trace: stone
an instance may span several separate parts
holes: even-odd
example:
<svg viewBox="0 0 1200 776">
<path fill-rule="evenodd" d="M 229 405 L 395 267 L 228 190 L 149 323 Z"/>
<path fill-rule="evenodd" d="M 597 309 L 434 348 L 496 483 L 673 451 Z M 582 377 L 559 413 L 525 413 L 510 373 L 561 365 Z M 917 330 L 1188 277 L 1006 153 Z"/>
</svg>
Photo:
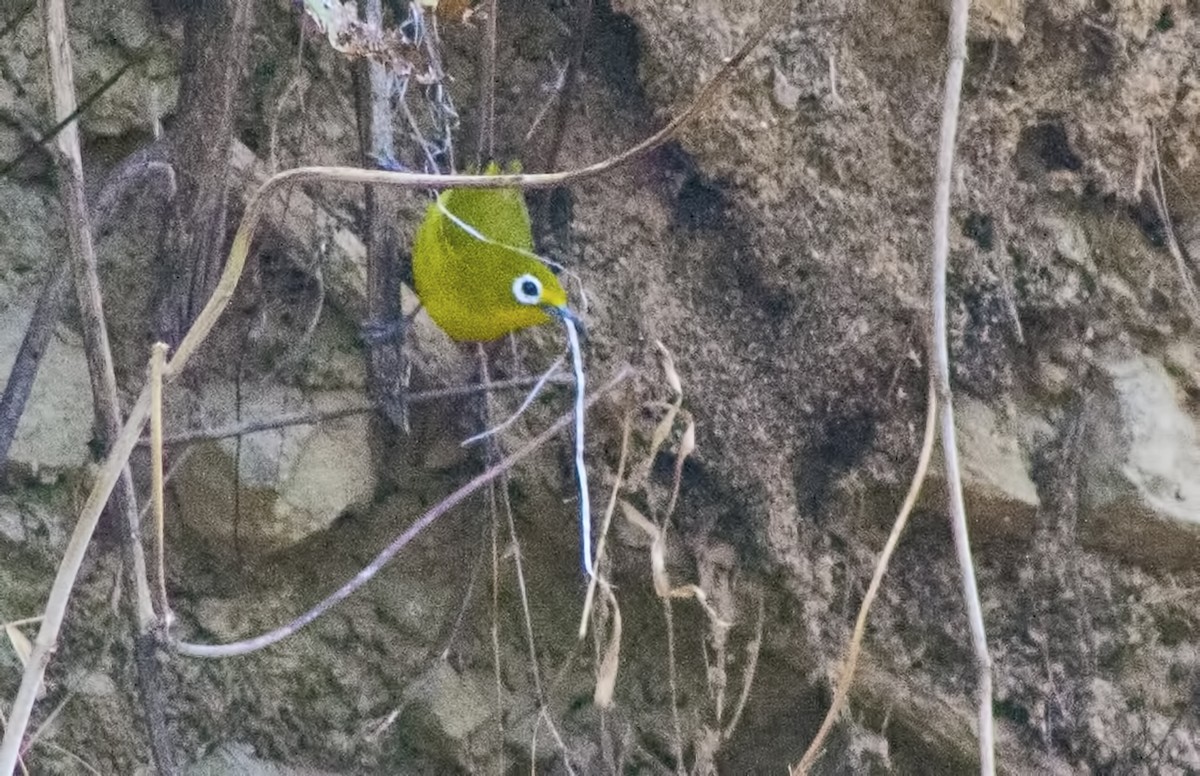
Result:
<svg viewBox="0 0 1200 776">
<path fill-rule="evenodd" d="M 1142 353 L 1126 352 L 1099 357 L 1098 365 L 1108 384 L 1099 388 L 1085 410 L 1080 479 L 1080 538 L 1087 544 L 1105 549 L 1124 560 L 1163 569 L 1193 566 L 1200 550 L 1200 484 L 1195 475 L 1200 469 L 1200 429 L 1182 404 L 1180 388 L 1161 362 Z"/>
<path fill-rule="evenodd" d="M 76 337 L 52 337 L 43 357 L 9 454 L 9 463 L 18 465 L 43 481 L 56 478 L 58 473 L 79 468 L 86 462 L 93 421 L 90 379 L 83 349 Z M 30 305 L 0 310 L 0 384 L 6 384 L 33 310 Z"/>
<path fill-rule="evenodd" d="M 243 554 L 267 553 L 283 549 L 329 527 L 346 509 L 369 502 L 374 495 L 377 478 L 369 442 L 369 415 L 365 413 L 314 424 L 299 424 L 242 435 L 239 443 L 237 437 L 198 443 L 181 471 L 172 480 L 178 499 L 179 518 L 189 529 L 199 532 L 209 546 L 220 554 L 232 547 L 235 540 Z M 236 401 L 232 383 L 206 385 L 189 426 L 218 427 L 233 423 L 239 401 L 241 423 L 361 404 L 361 395 L 352 391 L 331 391 L 309 394 L 280 385 L 244 385 Z M 234 520 L 233 480 L 241 490 L 236 508 L 242 513 Z"/>
<path fill-rule="evenodd" d="M 484 684 L 469 673 L 459 673 L 445 661 L 438 661 L 432 668 L 414 682 L 405 692 L 406 708 L 402 714 L 400 727 L 409 745 L 419 750 L 456 760 L 465 751 L 470 737 L 492 718 L 496 709 L 496 699 L 494 691 L 489 692 Z"/>
<path fill-rule="evenodd" d="M 959 457 L 966 510 L 973 541 L 1032 536 L 1035 517 L 1041 502 L 1030 473 L 1028 455 L 1022 440 L 1022 424 L 1000 413 L 986 402 L 967 396 L 955 396 L 955 416 Z M 929 480 L 924 486 L 922 500 L 936 512 L 944 515 L 946 508 L 944 470 L 937 456 Z"/>
<path fill-rule="evenodd" d="M 328 772 L 306 767 L 280 763 L 256 757 L 253 747 L 248 744 L 238 743 L 224 743 L 207 756 L 183 768 L 181 772 L 187 776 L 333 776 Z M 150 776 L 155 772 L 148 768 L 138 773 Z"/>
</svg>

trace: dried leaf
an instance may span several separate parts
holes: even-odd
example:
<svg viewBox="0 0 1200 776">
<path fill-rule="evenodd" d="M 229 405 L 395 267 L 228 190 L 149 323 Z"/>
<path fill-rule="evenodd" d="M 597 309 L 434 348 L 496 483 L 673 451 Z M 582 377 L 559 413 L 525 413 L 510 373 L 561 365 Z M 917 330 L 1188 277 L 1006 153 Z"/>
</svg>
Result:
<svg viewBox="0 0 1200 776">
<path fill-rule="evenodd" d="M 644 531 L 649 537 L 654 538 L 658 537 L 659 532 L 658 528 L 635 507 L 628 501 L 621 499 L 620 504 L 623 514 L 628 522 Z"/>
<path fill-rule="evenodd" d="M 667 412 L 656 427 L 652 435 L 647 463 L 648 466 L 652 466 L 653 462 L 657 455 L 662 445 L 666 440 L 670 433 L 680 409 L 680 404 L 677 402 L 669 406 Z"/>
<path fill-rule="evenodd" d="M 353 59 L 367 58 L 388 66 L 398 75 L 413 75 L 420 83 L 431 83 L 433 76 L 421 47 L 396 30 L 384 30 L 360 20 L 355 3 L 336 0 L 303 0 L 301 7 L 308 24 L 324 35 L 333 49 Z"/>
<path fill-rule="evenodd" d="M 11 624 L 5 624 L 5 630 L 14 652 L 23 666 L 27 665 L 32 653 L 33 646 L 31 641 L 21 632 L 19 628 Z"/>
<path fill-rule="evenodd" d="M 475 12 L 473 0 L 443 0 L 439 2 L 435 0 L 436 12 L 439 20 L 446 23 L 469 23 Z"/>
<path fill-rule="evenodd" d="M 654 429 L 651 439 L 647 466 L 651 466 L 661 447 L 666 441 L 670 434 L 682 406 L 683 396 L 682 385 L 671 354 L 661 341 L 654 342 L 660 353 L 660 359 L 665 375 L 667 384 L 675 395 L 674 399 L 668 407 L 667 412 Z"/>
<path fill-rule="evenodd" d="M 669 577 L 666 570 L 666 563 L 665 559 L 666 547 L 665 533 L 659 529 L 651 546 L 651 568 L 654 587 L 656 594 L 660 597 L 668 597 L 671 593 L 671 587 Z"/>
<path fill-rule="evenodd" d="M 622 631 L 622 620 L 619 605 L 609 586 L 605 583 L 602 588 L 612 608 L 613 618 L 613 625 L 611 634 L 598 670 L 596 685 L 593 698 L 595 704 L 605 710 L 611 706 L 615 688 L 615 683 L 619 668 Z"/>
<path fill-rule="evenodd" d="M 693 419 L 689 416 L 687 419 L 687 424 L 679 446 L 678 459 L 680 467 L 695 449 L 695 424 Z"/>
<path fill-rule="evenodd" d="M 670 596 L 674 598 L 695 598 L 705 611 L 714 627 L 724 629 L 731 628 L 731 624 L 721 618 L 712 606 L 708 602 L 707 595 L 703 589 L 693 583 L 670 590 Z"/>
<path fill-rule="evenodd" d="M 621 500 L 621 505 L 623 513 L 627 521 L 636 526 L 654 539 L 651 545 L 651 566 L 654 586 L 657 596 L 662 597 L 670 596 L 670 583 L 666 572 L 665 555 L 665 535 L 660 529 L 627 501 Z"/>
<path fill-rule="evenodd" d="M 665 375 L 667 383 L 676 396 L 681 399 L 683 395 L 682 384 L 675 366 L 672 355 L 665 345 L 660 341 L 656 339 L 655 344 L 660 353 L 660 359 Z"/>
</svg>

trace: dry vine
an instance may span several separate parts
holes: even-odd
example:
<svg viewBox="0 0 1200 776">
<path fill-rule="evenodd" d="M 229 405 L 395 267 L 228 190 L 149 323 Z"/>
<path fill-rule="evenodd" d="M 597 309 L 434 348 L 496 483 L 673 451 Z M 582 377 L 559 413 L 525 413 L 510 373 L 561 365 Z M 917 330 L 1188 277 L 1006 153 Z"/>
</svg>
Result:
<svg viewBox="0 0 1200 776">
<path fill-rule="evenodd" d="M 197 349 L 206 340 L 232 298 L 249 255 L 253 237 L 269 197 L 298 183 L 313 182 L 395 186 L 401 188 L 549 188 L 599 175 L 663 144 L 710 102 L 771 27 L 774 13 L 786 4 L 777 0 L 744 46 L 704 85 L 690 104 L 658 132 L 625 151 L 585 167 L 557 173 L 505 175 L 442 175 L 392 172 L 340 167 L 304 167 L 280 172 L 263 183 L 247 205 L 222 272 L 211 295 L 182 338 L 170 360 L 160 370 L 166 385 L 179 376 Z M 71 592 L 99 517 L 120 477 L 150 415 L 152 390 L 149 381 L 141 390 L 97 474 L 58 569 L 46 605 L 42 622 L 10 713 L 0 751 L 0 773 L 15 769 L 36 696 L 57 641 Z M 148 628 L 154 620 L 142 551 L 138 548 L 135 561 L 142 563 L 138 575 L 142 617 Z M 52 42 L 51 53 L 67 51 L 65 14 L 61 0 L 49 0 L 48 9 L 57 13 L 58 25 L 52 27 L 59 38 Z M 65 123 L 62 136 L 73 139 L 77 159 L 78 149 L 76 122 Z M 66 76 L 55 90 L 74 96 L 74 81 Z M 401 536 L 394 552 L 404 545 Z"/>
</svg>

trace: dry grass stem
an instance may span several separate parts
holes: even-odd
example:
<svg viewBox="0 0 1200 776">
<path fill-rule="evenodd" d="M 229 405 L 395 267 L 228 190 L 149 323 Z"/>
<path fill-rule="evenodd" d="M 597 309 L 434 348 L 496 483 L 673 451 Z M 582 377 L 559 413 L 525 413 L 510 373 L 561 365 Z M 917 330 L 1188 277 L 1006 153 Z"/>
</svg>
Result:
<svg viewBox="0 0 1200 776">
<path fill-rule="evenodd" d="M 717 74 L 702 87 L 691 103 L 662 129 L 635 146 L 605 160 L 573 170 L 547 174 L 448 176 L 342 168 L 301 167 L 272 175 L 250 199 L 213 292 L 162 370 L 165 382 L 178 376 L 221 317 L 239 283 L 264 207 L 272 195 L 297 183 L 315 182 L 397 186 L 403 188 L 549 188 L 599 175 L 663 144 L 712 100 L 718 89 L 727 82 L 772 25 L 774 15 L 788 4 L 776 0 L 747 42 L 723 64 Z M 70 595 L 99 516 L 120 479 L 148 417 L 151 403 L 150 386 L 145 384 L 131 407 L 124 426 L 114 425 L 108 455 L 100 468 L 59 566 L 45 608 L 45 618 L 12 708 L 0 752 L 0 774 L 14 771 L 36 695 L 61 628 Z M 239 654 L 271 644 L 311 621 L 367 580 L 420 530 L 534 450 L 571 422 L 567 415 L 527 446 L 479 476 L 425 514 L 347 585 L 291 625 L 247 642 L 217 647 L 171 642 L 180 654 L 211 657 Z M 74 114 L 74 90 L 64 0 L 45 0 L 48 51 L 57 114 L 61 120 Z M 70 182 L 79 189 L 72 201 L 82 205 L 82 171 L 76 123 L 66 120 L 57 141 L 70 162 Z M 133 552 L 140 618 L 146 628 L 154 619 L 141 551 Z M 626 368 L 587 401 L 593 401 L 629 377 L 632 370 Z M 85 229 L 72 231 L 72 236 L 90 237 Z M 77 225 L 87 225 L 86 217 L 73 219 Z M 115 390 L 104 400 L 115 402 Z"/>
<path fill-rule="evenodd" d="M 166 588 L 165 553 L 165 507 L 164 490 L 165 486 L 162 405 L 162 388 L 163 372 L 168 347 L 163 343 L 156 343 L 151 349 L 150 372 L 151 409 L 150 421 L 151 435 L 150 446 L 151 468 L 151 497 L 154 514 L 155 534 L 155 557 L 159 615 L 163 623 L 169 625 L 170 611 Z"/>
<path fill-rule="evenodd" d="M 490 632 L 496 696 L 496 719 L 498 739 L 501 743 L 505 739 L 504 716 L 504 692 L 502 672 L 499 624 L 500 620 L 499 591 L 500 582 L 499 575 L 499 564 L 498 527 L 499 523 L 496 500 L 496 483 L 492 480 L 488 485 L 489 521 L 491 528 L 491 569 L 492 567 L 490 610 L 491 617 Z M 498 772 L 505 773 L 503 747 L 500 748 Z"/>
<path fill-rule="evenodd" d="M 936 391 L 931 380 L 926 413 L 926 424 L 918 462 L 906 496 L 875 566 L 874 572 L 861 604 L 831 704 L 817 733 L 797 766 L 791 770 L 792 776 L 805 776 L 811 769 L 822 752 L 825 740 L 833 728 L 848 699 L 863 641 L 869 611 L 876 597 L 889 564 L 925 480 L 936 437 L 937 405 Z"/>
<path fill-rule="evenodd" d="M 632 412 L 626 414 L 623 424 L 621 448 L 617 470 L 604 515 L 597 545 L 596 558 L 597 568 L 601 565 L 605 556 L 608 534 L 622 484 L 624 480 L 632 430 Z M 586 636 L 588 623 L 590 620 L 599 574 L 590 578 L 582 612 L 577 638 L 582 639 Z"/>
<path fill-rule="evenodd" d="M 460 445 L 467 446 L 481 440 L 489 438 L 503 431 L 520 418 L 540 393 L 542 389 L 555 375 L 564 362 L 561 355 L 536 381 L 519 406 L 517 410 L 512 413 L 502 422 L 464 440 Z M 485 385 L 485 389 L 490 389 L 491 383 Z"/>
<path fill-rule="evenodd" d="M 1194 325 L 1200 325 L 1200 298 L 1185 257 L 1178 243 L 1174 227 L 1167 204 L 1162 172 L 1162 166 L 1157 131 L 1151 126 L 1151 144 L 1154 162 L 1154 184 L 1151 198 L 1154 203 L 1156 212 L 1163 227 L 1168 250 L 1174 260 L 1187 303 L 1187 308 Z"/>
<path fill-rule="evenodd" d="M 762 644 L 765 619 L 765 603 L 763 594 L 760 589 L 757 593 L 757 612 L 754 636 L 746 646 L 746 663 L 743 673 L 742 688 L 733 714 L 729 722 L 724 728 L 721 736 L 724 741 L 730 740 L 736 731 L 748 701 L 756 672 Z"/>
<path fill-rule="evenodd" d="M 931 348 L 941 421 L 941 436 L 952 531 L 959 565 L 977 673 L 978 734 L 981 775 L 990 776 L 995 772 L 991 661 L 988 650 L 981 603 L 975 575 L 962 490 L 950 380 L 950 361 L 947 332 L 946 290 L 950 224 L 950 206 L 957 127 L 966 55 L 966 42 L 969 0 L 954 0 L 951 10 L 948 37 L 948 56 L 937 161 L 931 273 L 932 315 Z"/>
<path fill-rule="evenodd" d="M 612 627 L 597 670 L 596 684 L 593 695 L 593 701 L 598 708 L 605 709 L 611 707 L 615 686 L 620 664 L 620 652 L 622 633 L 622 619 L 619 604 L 607 581 L 600 581 L 600 586 L 612 613 Z"/>
<path fill-rule="evenodd" d="M 372 578 L 402 549 L 425 528 L 484 486 L 527 457 L 565 429 L 572 422 L 572 415 L 568 413 L 560 417 L 549 427 L 516 452 L 509 455 L 455 491 L 422 515 L 363 569 L 341 587 L 307 612 L 286 625 L 257 637 L 223 645 L 204 645 L 171 640 L 169 646 L 176 652 L 193 657 L 218 658 L 250 653 L 266 647 L 290 636 L 319 617 L 326 611 L 344 599 Z M 587 400 L 592 405 L 635 374 L 631 367 L 625 366 Z"/>
<path fill-rule="evenodd" d="M 667 642 L 667 666 L 672 726 L 673 724 L 672 753 L 676 762 L 676 773 L 680 776 L 686 776 L 687 771 L 684 762 L 684 756 L 682 726 L 679 711 L 677 664 L 674 621 L 670 596 L 665 596 L 660 598 L 663 609 L 666 628 Z"/>
<path fill-rule="evenodd" d="M 43 6 L 48 64 L 55 115 L 63 126 L 56 139 L 60 199 L 66 212 L 67 234 L 95 407 L 101 435 L 112 457 L 121 426 L 114 368 L 105 325 L 93 240 L 84 187 L 83 170 L 77 123 L 69 119 L 77 112 L 73 67 L 64 0 L 46 0 Z M 67 548 L 44 612 L 44 618 L 10 712 L 10 720 L 0 747 L 0 773 L 12 773 L 19 757 L 22 743 L 49 660 L 57 643 L 71 589 L 99 515 L 99 509 L 94 517 L 81 516 L 71 541 L 80 546 Z M 138 516 L 131 477 L 126 466 L 128 451 L 119 456 L 113 484 L 120 478 L 119 513 L 125 522 L 127 549 L 134 565 L 133 587 L 136 591 L 138 628 L 144 632 L 154 620 L 143 558 L 137 539 Z M 152 741 L 159 769 L 170 773 L 171 764 L 160 759 L 160 742 Z M 156 713 L 154 708 L 146 707 L 148 716 Z M 156 702 L 143 697 L 145 704 Z"/>
<path fill-rule="evenodd" d="M 498 729 L 498 740 L 503 742 L 505 738 L 504 717 L 504 693 L 500 639 L 500 569 L 499 522 L 496 481 L 492 480 L 487 483 L 487 497 L 490 532 L 491 567 L 490 630 L 492 653 L 492 661 L 496 695 L 496 722 Z M 477 348 L 479 382 L 486 387 L 490 382 L 487 353 L 480 343 Z M 490 422 L 490 394 L 486 392 L 479 397 L 479 416 L 480 426 L 486 428 Z M 484 451 L 484 462 L 486 467 L 492 467 L 500 456 L 500 449 L 496 440 L 490 440 Z M 503 747 L 501 745 L 497 769 L 500 774 L 505 772 Z"/>
</svg>

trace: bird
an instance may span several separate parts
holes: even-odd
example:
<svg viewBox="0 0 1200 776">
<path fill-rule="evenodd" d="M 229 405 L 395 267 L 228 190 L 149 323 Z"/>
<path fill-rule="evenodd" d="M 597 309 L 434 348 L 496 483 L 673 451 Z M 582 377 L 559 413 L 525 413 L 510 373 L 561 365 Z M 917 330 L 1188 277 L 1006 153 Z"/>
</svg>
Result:
<svg viewBox="0 0 1200 776">
<path fill-rule="evenodd" d="M 412 255 L 414 286 L 421 302 L 434 322 L 454 340 L 466 342 L 488 342 L 522 329 L 547 323 L 554 319 L 578 321 L 569 308 L 566 292 L 555 274 L 534 251 L 530 217 L 520 189 L 449 189 L 443 190 L 429 206 L 415 236 Z M 495 175 L 499 168 L 492 164 L 486 172 Z"/>
<path fill-rule="evenodd" d="M 415 236 L 412 257 L 414 285 L 419 299 L 435 323 L 453 339 L 464 342 L 489 342 L 516 331 L 560 319 L 565 326 L 576 388 L 574 413 L 575 463 L 583 569 L 589 578 L 595 576 L 591 537 L 590 502 L 584 458 L 584 407 L 585 379 L 580 341 L 585 329 L 577 316 L 569 309 L 567 295 L 557 276 L 534 251 L 529 213 L 519 188 L 477 189 L 448 189 L 442 191 L 428 208 Z M 500 168 L 492 163 L 485 172 L 496 175 Z M 529 396 L 536 396 L 542 381 Z"/>
</svg>

